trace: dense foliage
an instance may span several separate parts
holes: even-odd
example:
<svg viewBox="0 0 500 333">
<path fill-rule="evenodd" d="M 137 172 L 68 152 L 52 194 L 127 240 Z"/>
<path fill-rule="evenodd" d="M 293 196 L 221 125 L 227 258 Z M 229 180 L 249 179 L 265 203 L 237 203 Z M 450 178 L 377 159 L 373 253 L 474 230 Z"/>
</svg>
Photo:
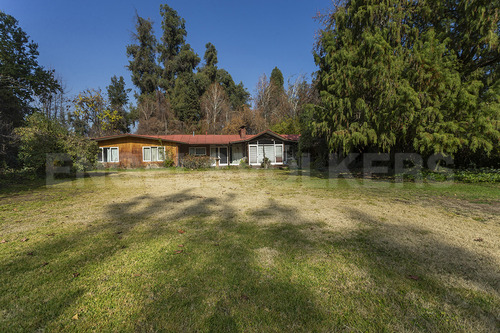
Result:
<svg viewBox="0 0 500 333">
<path fill-rule="evenodd" d="M 467 183 L 500 183 L 500 169 L 482 168 L 484 169 L 470 170 L 456 170 L 454 174 L 454 178 L 455 180 Z"/>
<path fill-rule="evenodd" d="M 455 155 L 463 152 L 488 154 L 498 152 L 500 111 L 500 82 L 499 78 L 500 54 L 499 31 L 500 5 L 498 1 L 393 1 L 351 0 L 337 2 L 334 11 L 325 17 L 325 27 L 321 32 L 315 57 L 318 67 L 318 87 L 322 101 L 313 111 L 308 130 L 312 140 L 325 140 L 330 152 L 343 152 L 372 150 L 389 152 L 414 151 L 425 154 L 440 153 Z"/>
<path fill-rule="evenodd" d="M 88 89 L 83 92 L 79 93 L 77 97 L 73 101 L 73 111 L 70 115 L 70 121 L 75 132 L 81 136 L 98 137 L 105 135 L 116 134 L 125 131 L 128 127 L 127 122 L 127 116 L 123 109 L 114 104 L 114 108 L 105 97 L 100 90 Z"/>
<path fill-rule="evenodd" d="M 136 32 L 134 36 L 134 44 L 127 46 L 127 55 L 130 59 L 128 67 L 132 74 L 132 81 L 139 88 L 138 101 L 138 133 L 156 134 L 181 133 L 194 131 L 205 132 L 219 130 L 224 126 L 207 124 L 207 112 L 208 104 L 206 95 L 210 87 L 216 84 L 220 85 L 229 104 L 228 115 L 225 119 L 215 119 L 219 123 L 228 122 L 229 114 L 237 111 L 248 104 L 249 94 L 240 82 L 237 86 L 228 72 L 217 67 L 217 51 L 213 43 L 207 43 L 202 66 L 200 58 L 186 41 L 187 32 L 184 19 L 170 6 L 163 3 L 160 7 L 161 23 L 161 38 L 156 38 L 151 21 L 136 15 Z"/>
<path fill-rule="evenodd" d="M 185 168 L 190 169 L 202 169 L 209 168 L 211 167 L 213 163 L 213 159 L 209 156 L 196 156 L 187 154 L 183 157 L 181 161 L 181 165 Z"/>
<path fill-rule="evenodd" d="M 35 109 L 32 104 L 36 100 L 42 100 L 61 88 L 54 76 L 53 71 L 47 70 L 38 64 L 38 48 L 37 44 L 29 40 L 29 36 L 20 28 L 17 20 L 4 12 L 0 11 L 0 167 L 9 164 L 15 164 L 16 146 L 12 130 L 22 125 L 26 116 L 32 113 Z"/>
<path fill-rule="evenodd" d="M 134 119 L 131 117 L 130 113 L 126 111 L 128 100 L 129 102 L 128 93 L 132 90 L 125 88 L 125 82 L 123 77 L 112 76 L 110 85 L 106 87 L 111 111 L 116 111 L 119 119 L 115 125 L 114 123 L 114 129 L 119 133 L 125 133 L 130 132 L 130 127 Z"/>
<path fill-rule="evenodd" d="M 49 166 L 69 166 L 71 172 L 84 171 L 94 167 L 96 162 L 98 150 L 97 143 L 88 139 L 70 132 L 66 129 L 56 120 L 48 119 L 43 113 L 36 112 L 27 117 L 26 126 L 16 128 L 15 132 L 19 139 L 19 158 L 23 166 L 34 171 L 39 174 L 44 174 Z"/>
</svg>

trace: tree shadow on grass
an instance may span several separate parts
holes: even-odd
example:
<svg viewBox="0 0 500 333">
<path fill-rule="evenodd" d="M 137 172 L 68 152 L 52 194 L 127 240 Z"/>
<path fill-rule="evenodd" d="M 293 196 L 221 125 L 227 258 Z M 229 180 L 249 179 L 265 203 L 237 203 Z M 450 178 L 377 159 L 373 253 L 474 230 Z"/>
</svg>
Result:
<svg viewBox="0 0 500 333">
<path fill-rule="evenodd" d="M 130 243 L 126 238 L 142 220 L 146 218 L 149 210 L 162 208 L 168 202 L 172 205 L 174 201 L 190 198 L 186 193 L 181 192 L 152 202 L 148 207 L 148 211 L 134 211 L 134 207 L 145 201 L 151 200 L 146 196 L 140 196 L 127 203 L 126 208 L 115 212 L 111 206 L 109 213 L 114 214 L 112 219 L 75 226 L 76 230 L 66 234 L 64 229 L 52 234 L 40 234 L 24 243 L 10 242 L 2 245 L 6 251 L 0 263 L 0 296 L 0 326 L 8 330 L 33 331 L 48 328 L 63 329 L 57 325 L 66 322 L 67 327 L 75 326 L 77 322 L 72 320 L 73 313 L 60 321 L 59 317 L 89 291 L 95 281 L 92 277 L 93 273 L 102 263 L 126 250 Z M 159 234 L 152 224 L 145 232 L 140 233 L 141 237 L 151 237 Z M 167 229 L 159 232 L 173 231 Z M 53 321 L 61 322 L 54 325 Z"/>
<path fill-rule="evenodd" d="M 418 328 L 427 331 L 436 329 L 436 323 L 452 330 L 494 331 L 500 329 L 500 269 L 495 263 L 494 258 L 474 252 L 469 248 L 453 245 L 422 227 L 410 226 L 403 223 L 391 224 L 382 221 L 362 210 L 351 208 L 346 208 L 348 216 L 360 224 L 359 230 L 353 236 L 335 243 L 335 247 L 344 252 L 351 253 L 355 252 L 359 257 L 358 264 L 363 266 L 374 280 L 377 286 L 382 287 L 387 302 L 399 303 L 396 307 L 406 315 L 405 329 Z"/>
<path fill-rule="evenodd" d="M 384 228 L 392 228 L 363 211 L 348 208 L 348 217 L 360 223 L 360 229 L 349 235 L 337 233 L 334 229 L 303 214 L 298 208 L 270 200 L 265 206 L 244 212 L 234 203 L 239 195 L 231 192 L 219 197 L 206 196 L 189 189 L 166 195 L 139 195 L 122 202 L 109 203 L 104 208 L 104 220 L 81 226 L 74 232 L 48 239 L 32 247 L 34 257 L 21 253 L 13 255 L 0 266 L 2 285 L 19 292 L 4 290 L 14 296 L 7 304 L 2 300 L 2 321 L 9 325 L 21 323 L 18 330 L 50 329 L 148 331 L 206 331 L 210 332 L 275 331 L 434 330 L 457 330 L 462 319 L 472 321 L 466 327 L 489 329 L 498 327 L 499 321 L 495 312 L 498 296 L 487 297 L 489 291 L 499 287 L 492 273 L 498 271 L 489 258 L 482 258 L 467 249 L 449 245 L 417 228 L 403 228 L 384 235 Z M 420 253 L 399 238 L 408 233 L 425 235 L 440 259 L 435 261 L 424 252 Z M 433 275 L 442 273 L 471 282 L 487 291 L 478 295 L 450 287 Z M 108 281 L 117 259 L 137 262 L 118 275 L 113 283 Z M 81 306 L 85 304 L 86 309 L 78 321 L 62 317 L 68 307 Z M 119 298 L 128 293 L 139 302 L 135 307 L 111 302 L 108 297 Z M 89 292 L 96 292 L 100 283 L 106 288 L 118 288 L 118 294 L 89 296 Z M 348 271 L 352 267 L 367 273 L 359 280 Z M 104 304 L 116 305 L 116 312 L 105 313 Z M 461 257 L 460 263 L 441 259 Z M 481 259 L 481 270 L 474 262 Z M 362 279 L 372 281 L 367 286 Z"/>
<path fill-rule="evenodd" d="M 294 243 L 295 248 L 301 247 L 300 231 L 294 227 L 279 227 L 280 223 L 264 228 L 256 223 L 244 221 L 262 214 L 271 207 L 251 212 L 249 216 L 238 213 L 238 208 L 231 204 L 237 195 L 229 193 L 219 198 L 190 196 L 187 190 L 173 200 L 183 204 L 181 210 L 166 206 L 154 200 L 141 211 L 150 213 L 158 209 L 169 211 L 168 218 L 177 228 L 182 228 L 185 232 L 179 240 L 184 246 L 181 254 L 167 253 L 158 255 L 151 270 L 166 272 L 166 277 L 152 281 L 151 292 L 153 301 L 143 308 L 138 316 L 134 331 L 194 331 L 229 332 L 264 329 L 278 331 L 285 329 L 292 329 L 296 331 L 309 331 L 326 319 L 325 315 L 315 303 L 313 294 L 307 285 L 292 282 L 287 274 L 277 274 L 271 269 L 262 269 L 254 251 L 260 249 L 273 248 L 279 243 Z M 124 210 L 133 211 L 128 204 L 110 205 L 111 215 Z M 279 213 L 284 208 L 277 208 Z"/>
<path fill-rule="evenodd" d="M 350 218 L 362 224 L 358 231 L 348 236 L 340 235 L 323 223 L 304 216 L 296 207 L 288 206 L 270 200 L 267 205 L 242 214 L 231 203 L 236 194 L 228 194 L 219 198 L 193 197 L 186 191 L 173 196 L 185 205 L 181 207 L 170 206 L 169 221 L 182 220 L 179 225 L 187 230 L 182 239 L 184 252 L 178 255 L 170 253 L 158 256 L 154 269 L 166 272 L 173 269 L 175 273 L 152 282 L 151 291 L 153 300 L 140 311 L 134 329 L 138 331 L 166 330 L 226 332 L 249 331 L 322 331 L 387 330 L 395 329 L 420 330 L 494 329 L 499 323 L 495 308 L 498 304 L 498 295 L 489 294 L 498 287 L 498 281 L 491 272 L 498 271 L 490 258 L 483 258 L 464 248 L 449 245 L 431 235 L 427 236 L 439 260 L 434 260 L 410 247 L 398 238 L 407 233 L 427 235 L 423 229 L 398 227 L 402 229 L 386 235 L 384 242 L 379 242 L 380 234 L 373 228 L 381 223 L 365 212 L 353 209 L 348 210 Z M 323 287 L 321 283 L 309 282 L 328 278 L 338 268 L 332 260 L 343 260 L 367 273 L 373 285 L 360 290 L 354 290 L 324 281 L 334 296 L 322 297 L 317 292 Z M 433 276 L 443 272 L 455 278 L 465 279 L 483 290 L 477 294 L 461 289 L 456 289 Z M 166 208 L 154 200 L 142 212 L 148 212 Z M 120 211 L 123 204 L 109 206 L 112 213 Z M 340 281 L 351 285 L 351 277 L 348 273 Z M 445 259 L 461 257 L 461 264 Z M 482 270 L 477 270 L 476 260 L 481 260 Z"/>
<path fill-rule="evenodd" d="M 470 251 L 465 247 L 461 247 L 447 243 L 434 234 L 422 227 L 417 227 L 400 223 L 396 225 L 383 222 L 371 215 L 358 209 L 346 208 L 349 216 L 359 222 L 362 230 L 357 237 L 363 238 L 366 234 L 368 249 L 373 256 L 381 256 L 389 266 L 403 270 L 420 270 L 423 275 L 427 273 L 436 274 L 449 274 L 455 277 L 472 282 L 481 289 L 499 293 L 500 289 L 500 268 L 496 267 L 493 259 Z M 421 241 L 417 244 L 407 241 L 408 234 L 412 234 Z M 470 237 L 471 244 L 479 244 Z"/>
<path fill-rule="evenodd" d="M 74 182 L 76 186 L 84 184 L 79 182 L 88 182 L 93 180 L 91 179 L 97 179 L 111 176 L 117 173 L 112 171 L 100 171 L 98 172 L 90 172 L 80 173 L 74 176 L 64 175 L 58 177 L 54 177 L 49 175 L 41 176 L 20 177 L 0 175 L 0 196 L 7 198 L 22 197 L 25 193 L 46 188 L 46 190 L 49 186 L 61 184 L 69 182 Z"/>
</svg>

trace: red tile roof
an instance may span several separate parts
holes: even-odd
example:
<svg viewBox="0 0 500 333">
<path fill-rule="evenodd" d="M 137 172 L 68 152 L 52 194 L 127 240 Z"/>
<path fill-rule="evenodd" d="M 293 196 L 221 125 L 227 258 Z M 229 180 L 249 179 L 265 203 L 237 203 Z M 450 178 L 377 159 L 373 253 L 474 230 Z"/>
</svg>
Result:
<svg viewBox="0 0 500 333">
<path fill-rule="evenodd" d="M 292 141 L 298 141 L 300 137 L 300 134 L 281 134 L 280 136 L 287 140 Z"/>
<path fill-rule="evenodd" d="M 204 145 L 205 144 L 229 144 L 230 142 L 240 140 L 240 135 L 235 135 L 177 135 L 161 135 L 157 137 L 167 141 L 175 141 L 180 142 L 191 145 L 196 144 Z"/>
<path fill-rule="evenodd" d="M 298 141 L 300 136 L 295 134 L 287 134 L 281 135 L 268 130 L 255 135 L 246 135 L 244 139 L 241 138 L 239 134 L 231 135 L 189 135 L 185 134 L 167 135 L 147 135 L 125 134 L 121 134 L 96 138 L 93 140 L 100 141 L 123 137 L 132 137 L 152 139 L 157 139 L 184 144 L 195 145 L 195 144 L 202 145 L 207 145 L 211 144 L 218 145 L 240 142 L 245 142 L 267 133 L 277 137 L 280 137 L 289 141 Z"/>
</svg>

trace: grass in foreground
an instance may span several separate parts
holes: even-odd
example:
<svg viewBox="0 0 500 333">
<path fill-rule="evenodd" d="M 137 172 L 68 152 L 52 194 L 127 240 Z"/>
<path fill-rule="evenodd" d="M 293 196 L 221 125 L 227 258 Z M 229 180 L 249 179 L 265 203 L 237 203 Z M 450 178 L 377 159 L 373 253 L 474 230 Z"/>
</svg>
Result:
<svg viewBox="0 0 500 333">
<path fill-rule="evenodd" d="M 268 331 L 494 331 L 500 329 L 500 224 L 498 212 L 500 194 L 499 185 L 449 184 L 445 186 L 406 184 L 402 186 L 373 181 L 358 187 L 353 180 L 338 181 L 305 177 L 280 171 L 226 171 L 214 172 L 166 172 L 116 173 L 32 188 L 6 190 L 0 194 L 0 242 L 0 283 L 0 327 L 6 331 L 203 331 L 207 332 Z"/>
</svg>

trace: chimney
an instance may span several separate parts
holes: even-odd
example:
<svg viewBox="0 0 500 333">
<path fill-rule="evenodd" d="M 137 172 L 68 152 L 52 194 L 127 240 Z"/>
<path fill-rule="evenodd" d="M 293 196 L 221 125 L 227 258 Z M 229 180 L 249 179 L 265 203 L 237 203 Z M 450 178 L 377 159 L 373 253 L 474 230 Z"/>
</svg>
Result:
<svg viewBox="0 0 500 333">
<path fill-rule="evenodd" d="M 245 126 L 241 126 L 239 130 L 239 134 L 241 139 L 245 139 L 246 137 L 246 128 Z"/>
</svg>

